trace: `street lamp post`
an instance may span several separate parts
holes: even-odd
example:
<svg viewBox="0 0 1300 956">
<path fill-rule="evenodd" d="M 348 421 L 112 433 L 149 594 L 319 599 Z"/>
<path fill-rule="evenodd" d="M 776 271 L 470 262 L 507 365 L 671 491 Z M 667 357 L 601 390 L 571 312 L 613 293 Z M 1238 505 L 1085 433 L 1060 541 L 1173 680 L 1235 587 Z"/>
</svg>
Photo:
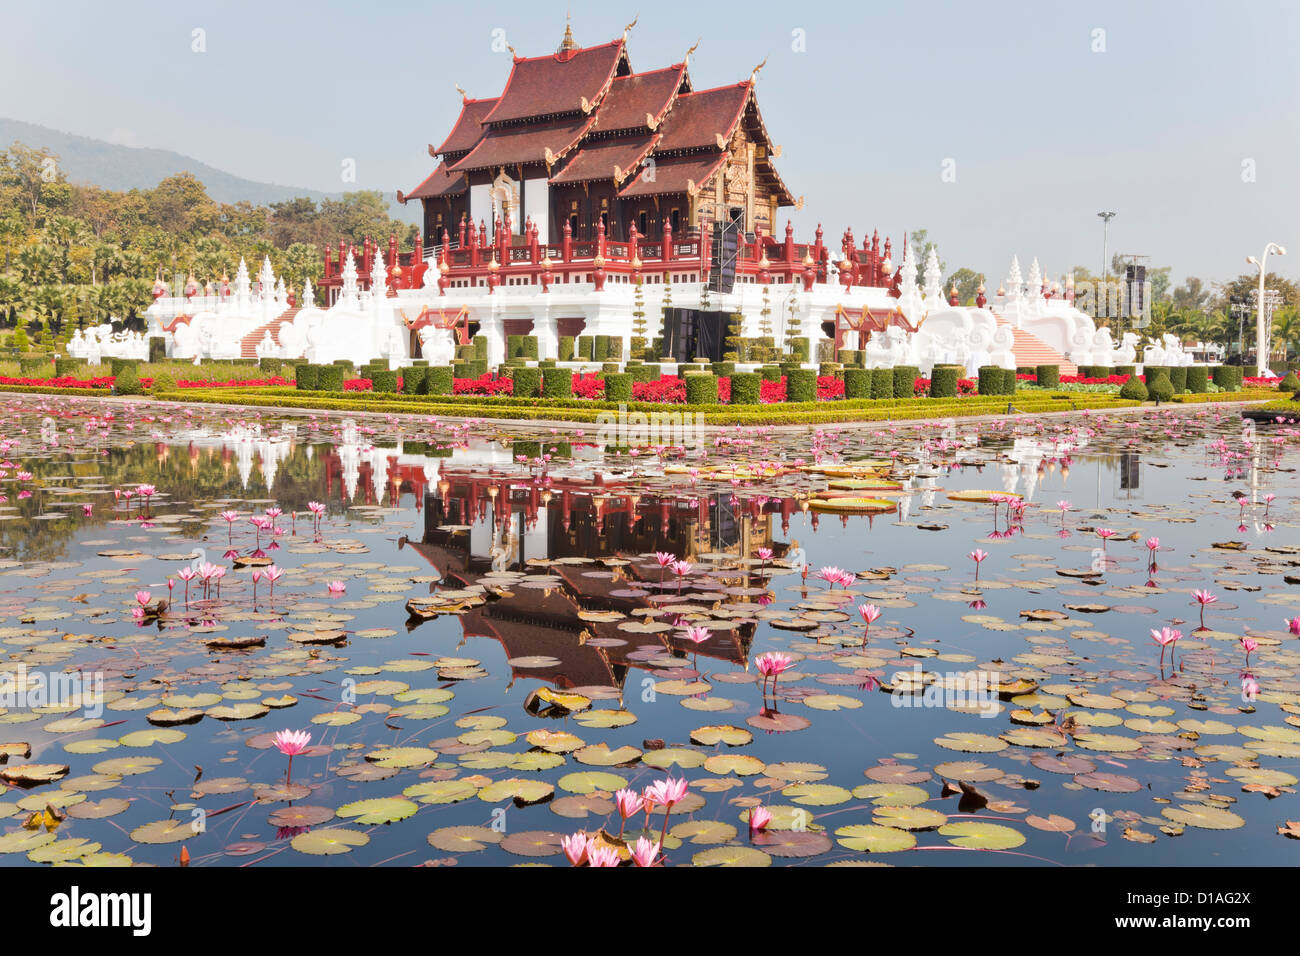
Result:
<svg viewBox="0 0 1300 956">
<path fill-rule="evenodd" d="M 1109 262 L 1108 257 L 1108 227 L 1109 223 L 1117 214 L 1118 212 L 1110 211 L 1097 213 L 1098 217 L 1103 220 L 1103 285 L 1107 279 Z"/>
<path fill-rule="evenodd" d="M 1247 262 L 1258 267 L 1259 273 L 1257 327 L 1257 376 L 1265 376 L 1268 372 L 1268 350 L 1269 330 L 1266 326 L 1265 280 L 1266 276 L 1266 262 L 1270 251 L 1280 256 L 1287 254 L 1285 248 L 1270 241 L 1265 247 L 1262 256 L 1258 259 L 1253 256 L 1247 257 Z"/>
</svg>

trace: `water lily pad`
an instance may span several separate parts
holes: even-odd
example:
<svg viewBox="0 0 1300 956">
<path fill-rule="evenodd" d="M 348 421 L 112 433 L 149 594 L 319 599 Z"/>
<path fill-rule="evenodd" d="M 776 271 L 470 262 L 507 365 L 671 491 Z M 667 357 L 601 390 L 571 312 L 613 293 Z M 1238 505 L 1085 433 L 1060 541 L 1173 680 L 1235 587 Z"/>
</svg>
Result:
<svg viewBox="0 0 1300 956">
<path fill-rule="evenodd" d="M 937 832 L 948 838 L 950 843 L 958 846 L 976 849 L 999 850 L 1011 849 L 1022 845 L 1025 841 L 1024 834 L 1008 826 L 980 821 L 959 821 L 941 826 Z"/>
<path fill-rule="evenodd" d="M 293 836 L 290 846 L 299 852 L 309 855 L 337 855 L 350 852 L 354 848 L 367 845 L 370 840 L 369 835 L 361 831 L 333 827 L 312 830 Z"/>
<path fill-rule="evenodd" d="M 343 818 L 354 818 L 359 824 L 386 824 L 396 822 L 411 816 L 419 809 L 417 804 L 409 800 L 396 797 L 366 799 L 346 804 L 338 808 L 337 815 Z"/>
<path fill-rule="evenodd" d="M 856 824 L 841 827 L 835 830 L 836 841 L 846 848 L 863 852 L 880 853 L 898 852 L 912 849 L 916 844 L 916 838 L 911 832 L 893 827 L 870 824 Z"/>
<path fill-rule="evenodd" d="M 727 845 L 713 848 L 696 853 L 692 858 L 692 865 L 703 867 L 766 867 L 771 865 L 772 857 L 768 854 L 752 847 L 736 845 Z"/>
</svg>

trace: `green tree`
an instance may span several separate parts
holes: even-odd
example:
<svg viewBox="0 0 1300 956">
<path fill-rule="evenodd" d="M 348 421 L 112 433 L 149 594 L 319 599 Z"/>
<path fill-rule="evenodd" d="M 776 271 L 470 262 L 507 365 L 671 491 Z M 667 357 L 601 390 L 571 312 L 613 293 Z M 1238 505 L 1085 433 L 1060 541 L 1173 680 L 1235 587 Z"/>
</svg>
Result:
<svg viewBox="0 0 1300 956">
<path fill-rule="evenodd" d="M 968 268 L 963 267 L 952 273 L 944 284 L 945 290 L 949 289 L 955 284 L 958 291 L 958 301 L 964 305 L 972 305 L 983 277 L 979 274 Z"/>
</svg>

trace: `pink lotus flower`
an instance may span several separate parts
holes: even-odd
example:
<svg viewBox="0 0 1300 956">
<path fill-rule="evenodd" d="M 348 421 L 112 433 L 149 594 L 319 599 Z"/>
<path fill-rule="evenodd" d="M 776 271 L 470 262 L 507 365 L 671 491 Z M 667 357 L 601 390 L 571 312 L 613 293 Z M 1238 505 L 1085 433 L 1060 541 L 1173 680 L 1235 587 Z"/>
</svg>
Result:
<svg viewBox="0 0 1300 956">
<path fill-rule="evenodd" d="M 646 789 L 643 796 L 645 803 L 650 806 L 662 806 L 670 809 L 684 798 L 688 791 L 689 783 L 685 778 L 669 778 L 655 782 Z"/>
<path fill-rule="evenodd" d="M 645 808 L 645 802 L 641 794 L 636 791 L 626 788 L 614 792 L 616 807 L 622 822 L 619 835 L 621 837 L 628 818 Z"/>
<path fill-rule="evenodd" d="M 1160 545 L 1160 541 L 1158 537 L 1151 537 L 1146 540 L 1145 544 L 1148 550 L 1153 553 L 1159 549 Z"/>
<path fill-rule="evenodd" d="M 327 586 L 328 594 L 335 595 L 345 593 L 346 587 L 344 582 L 337 580 L 330 582 Z"/>
<path fill-rule="evenodd" d="M 1206 606 L 1217 603 L 1217 597 L 1210 592 L 1197 589 L 1193 594 L 1194 598 L 1200 606 L 1200 628 L 1205 629 L 1204 618 L 1204 614 Z"/>
<path fill-rule="evenodd" d="M 765 562 L 771 559 L 773 555 L 772 549 L 764 547 L 757 549 L 756 553 L 761 561 Z"/>
<path fill-rule="evenodd" d="M 676 559 L 674 554 L 667 552 L 656 552 L 655 557 L 661 568 L 663 568 L 673 563 Z"/>
<path fill-rule="evenodd" d="M 588 865 L 592 867 L 618 867 L 621 861 L 618 851 L 607 845 L 592 845 L 588 847 L 587 854 Z"/>
<path fill-rule="evenodd" d="M 865 624 L 864 631 L 869 631 L 869 626 L 883 614 L 882 610 L 874 604 L 867 603 L 858 606 L 858 610 Z"/>
<path fill-rule="evenodd" d="M 817 576 L 831 585 L 832 589 L 835 583 L 842 583 L 842 578 L 845 573 L 843 569 L 833 566 L 827 566 L 822 568 L 818 571 Z"/>
<path fill-rule="evenodd" d="M 82 507 L 84 517 L 91 517 L 93 510 L 93 505 L 89 504 L 83 504 Z"/>
<path fill-rule="evenodd" d="M 1241 681 L 1242 693 L 1243 701 L 1247 701 L 1252 702 L 1257 699 L 1261 687 L 1251 674 L 1243 674 Z"/>
<path fill-rule="evenodd" d="M 138 604 L 142 607 L 148 604 L 152 596 L 150 591 L 144 590 L 136 592 L 135 597 Z"/>
<path fill-rule="evenodd" d="M 1300 636 L 1300 615 L 1285 622 L 1291 634 Z"/>
<path fill-rule="evenodd" d="M 750 809 L 749 816 L 749 827 L 751 835 L 765 830 L 770 823 L 772 818 L 771 812 L 760 804 Z"/>
<path fill-rule="evenodd" d="M 660 852 L 660 843 L 652 842 L 644 837 L 639 837 L 635 845 L 630 851 L 633 859 L 638 867 L 648 867 L 653 866 Z"/>
<path fill-rule="evenodd" d="M 276 733 L 274 739 L 275 746 L 289 758 L 286 779 L 286 786 L 291 782 L 292 759 L 296 755 L 305 752 L 311 740 L 311 734 L 307 731 L 282 730 Z"/>
<path fill-rule="evenodd" d="M 585 861 L 591 841 L 587 834 L 583 832 L 578 832 L 569 836 L 563 837 L 561 841 L 562 849 L 572 866 L 579 866 Z"/>
<path fill-rule="evenodd" d="M 1257 640 L 1247 637 L 1240 638 L 1240 644 L 1245 653 L 1247 666 L 1249 666 L 1250 655 L 1258 648 L 1259 645 Z"/>
<path fill-rule="evenodd" d="M 711 633 L 708 628 L 696 626 L 691 626 L 686 629 L 683 636 L 697 645 L 702 643 L 708 640 Z"/>
<path fill-rule="evenodd" d="M 284 570 L 275 565 L 269 565 L 265 570 L 265 576 L 270 583 L 271 594 L 273 594 L 275 584 L 284 574 Z"/>
</svg>

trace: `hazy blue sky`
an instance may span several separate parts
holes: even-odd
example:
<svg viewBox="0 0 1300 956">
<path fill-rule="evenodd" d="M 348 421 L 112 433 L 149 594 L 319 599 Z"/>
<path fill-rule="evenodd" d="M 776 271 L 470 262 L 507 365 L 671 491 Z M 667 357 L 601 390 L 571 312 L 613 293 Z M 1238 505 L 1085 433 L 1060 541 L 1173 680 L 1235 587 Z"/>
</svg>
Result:
<svg viewBox="0 0 1300 956">
<path fill-rule="evenodd" d="M 1110 229 L 1112 251 L 1147 254 L 1182 277 L 1226 278 L 1246 270 L 1244 258 L 1271 240 L 1294 247 L 1279 271 L 1300 276 L 1300 73 L 1295 46 L 1300 34 L 1300 4 L 1293 2 L 990 2 L 743 4 L 609 2 L 572 4 L 574 34 L 582 45 L 609 41 L 639 12 L 629 47 L 634 70 L 675 63 L 702 36 L 690 70 L 697 89 L 737 82 L 765 57 L 758 98 L 770 133 L 785 149 L 777 167 L 806 208 L 791 215 L 802 241 L 820 220 L 833 241 L 850 224 L 859 237 L 874 227 L 898 241 L 903 232 L 926 227 L 950 270 L 963 264 L 988 274 L 991 289 L 1003 278 L 1012 251 L 1055 275 L 1077 263 L 1100 269 L 1102 208 L 1119 212 Z M 173 149 L 248 178 L 335 191 L 345 188 L 412 189 L 431 168 L 425 144 L 441 142 L 458 112 L 457 83 L 476 96 L 499 94 L 509 71 L 509 54 L 492 52 L 493 30 L 500 28 L 521 56 L 553 52 L 563 32 L 565 6 L 530 3 L 276 3 L 10 2 L 0 2 L 0 115 L 121 142 Z M 344 158 L 356 160 L 356 186 L 339 181 Z M 205 30 L 206 53 L 192 52 L 194 29 Z M 955 164 L 955 182 L 940 177 L 948 158 Z M 804 32 L 806 52 L 793 50 L 796 29 Z M 1243 162 L 1253 162 L 1253 182 L 1243 182 Z"/>
</svg>

